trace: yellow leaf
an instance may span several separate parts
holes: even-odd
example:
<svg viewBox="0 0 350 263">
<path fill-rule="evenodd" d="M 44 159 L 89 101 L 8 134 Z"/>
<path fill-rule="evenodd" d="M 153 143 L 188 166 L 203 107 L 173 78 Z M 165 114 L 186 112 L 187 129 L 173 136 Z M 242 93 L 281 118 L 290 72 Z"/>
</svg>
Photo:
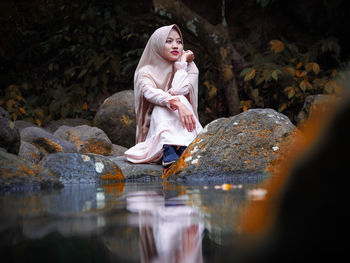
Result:
<svg viewBox="0 0 350 263">
<path fill-rule="evenodd" d="M 293 86 L 289 86 L 285 88 L 284 91 L 285 92 L 287 93 L 288 99 L 292 99 L 290 98 L 294 97 L 295 93 L 295 88 Z"/>
<path fill-rule="evenodd" d="M 254 99 L 258 99 L 259 95 L 259 91 L 257 88 L 253 90 L 252 95 Z"/>
<path fill-rule="evenodd" d="M 17 94 L 15 97 L 18 101 L 22 101 L 25 102 L 25 100 L 22 96 Z"/>
<path fill-rule="evenodd" d="M 251 100 L 241 100 L 240 103 L 241 107 L 245 106 L 249 108 L 251 108 L 252 102 Z"/>
<path fill-rule="evenodd" d="M 208 81 L 205 81 L 204 84 L 206 86 L 208 90 L 208 94 L 211 99 L 215 99 L 216 98 L 217 90 L 216 86 L 212 83 Z"/>
<path fill-rule="evenodd" d="M 269 41 L 271 42 L 269 43 L 271 47 L 269 48 L 276 53 L 282 52 L 283 51 L 285 46 L 284 47 L 284 43 L 278 40 L 271 40 L 273 41 Z"/>
<path fill-rule="evenodd" d="M 223 67 L 223 72 L 224 80 L 227 81 L 231 79 L 233 75 L 232 69 L 232 65 L 225 65 L 224 69 Z"/>
<path fill-rule="evenodd" d="M 305 67 L 306 71 L 308 72 L 312 71 L 316 74 L 318 74 L 320 69 L 319 65 L 318 64 L 314 62 L 309 62 L 311 63 L 307 63 Z"/>
<path fill-rule="evenodd" d="M 83 110 L 87 110 L 88 109 L 88 105 L 85 101 L 84 104 L 82 106 Z"/>
<path fill-rule="evenodd" d="M 287 67 L 283 69 L 285 73 L 287 73 L 293 76 L 295 75 L 295 69 L 292 67 Z"/>
<path fill-rule="evenodd" d="M 313 62 L 309 62 L 311 63 L 307 63 L 305 66 L 306 71 L 308 72 L 312 71 L 313 67 Z"/>
<path fill-rule="evenodd" d="M 12 113 L 11 116 L 14 121 L 18 120 L 17 119 L 17 114 L 16 113 Z"/>
<path fill-rule="evenodd" d="M 336 77 L 338 75 L 338 71 L 334 69 L 334 71 L 333 69 L 331 75 L 333 78 Z"/>
<path fill-rule="evenodd" d="M 277 82 L 278 78 L 278 72 L 279 71 L 275 70 L 271 73 L 272 78 L 276 80 Z"/>
<path fill-rule="evenodd" d="M 284 104 L 283 104 L 278 108 L 278 112 L 281 112 L 286 109 L 287 105 L 285 102 Z"/>
<path fill-rule="evenodd" d="M 338 94 L 341 93 L 342 89 L 341 88 L 335 81 L 330 80 L 326 83 L 325 87 L 325 91 L 329 94 L 331 94 L 335 92 Z"/>
<path fill-rule="evenodd" d="M 8 100 L 6 104 L 8 111 L 12 111 L 13 105 L 16 103 L 15 100 L 11 99 L 9 100 Z"/>
<path fill-rule="evenodd" d="M 254 78 L 256 74 L 256 70 L 254 69 L 252 69 L 245 75 L 244 80 L 244 81 L 248 81 Z"/>
<path fill-rule="evenodd" d="M 310 83 L 306 80 L 304 80 L 300 82 L 299 85 L 300 89 L 305 92 L 307 89 L 312 89 L 312 87 L 311 83 Z"/>
<path fill-rule="evenodd" d="M 226 49 L 222 47 L 220 47 L 220 54 L 222 59 L 224 60 L 227 56 L 227 49 Z"/>
<path fill-rule="evenodd" d="M 35 119 L 36 124 L 39 126 L 41 126 L 41 121 L 39 119 Z"/>
<path fill-rule="evenodd" d="M 305 71 L 296 70 L 296 72 L 295 72 L 297 77 L 303 77 L 307 75 L 307 72 Z"/>
<path fill-rule="evenodd" d="M 313 63 L 313 70 L 315 74 L 318 74 L 320 70 L 320 67 L 318 63 Z"/>
</svg>

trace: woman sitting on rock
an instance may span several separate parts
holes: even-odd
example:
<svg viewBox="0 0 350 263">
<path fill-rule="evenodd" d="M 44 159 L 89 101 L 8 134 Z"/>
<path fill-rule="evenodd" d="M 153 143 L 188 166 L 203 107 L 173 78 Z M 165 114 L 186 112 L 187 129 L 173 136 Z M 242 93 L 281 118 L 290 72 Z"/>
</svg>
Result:
<svg viewBox="0 0 350 263">
<path fill-rule="evenodd" d="M 172 25 L 159 28 L 152 34 L 144 50 L 135 72 L 134 79 L 134 85 L 136 120 L 137 125 L 136 136 L 136 145 L 125 152 L 126 159 L 134 163 L 156 163 L 162 160 L 163 166 L 168 166 L 176 161 L 186 148 L 196 137 L 202 129 L 202 127 L 198 120 L 197 108 L 198 92 L 198 69 L 193 61 L 194 55 L 192 51 L 184 51 L 182 35 L 177 25 Z"/>
</svg>

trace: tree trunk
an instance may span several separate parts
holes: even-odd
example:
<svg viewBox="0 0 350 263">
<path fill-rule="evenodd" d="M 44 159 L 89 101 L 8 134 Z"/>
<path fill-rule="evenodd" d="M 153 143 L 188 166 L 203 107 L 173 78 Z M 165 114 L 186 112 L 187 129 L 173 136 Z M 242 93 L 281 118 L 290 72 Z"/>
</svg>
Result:
<svg viewBox="0 0 350 263">
<path fill-rule="evenodd" d="M 230 115 L 235 115 L 240 113 L 240 103 L 237 83 L 236 78 L 236 73 L 240 71 L 246 64 L 244 59 L 235 49 L 232 44 L 227 27 L 220 24 L 215 26 L 210 23 L 205 19 L 194 12 L 189 8 L 180 0 L 153 0 L 154 7 L 156 13 L 162 16 L 166 16 L 180 26 L 186 28 L 192 32 L 197 38 L 207 49 L 212 51 L 211 55 L 214 63 L 218 68 L 221 75 L 217 88 L 222 89 L 225 96 L 227 109 Z"/>
</svg>

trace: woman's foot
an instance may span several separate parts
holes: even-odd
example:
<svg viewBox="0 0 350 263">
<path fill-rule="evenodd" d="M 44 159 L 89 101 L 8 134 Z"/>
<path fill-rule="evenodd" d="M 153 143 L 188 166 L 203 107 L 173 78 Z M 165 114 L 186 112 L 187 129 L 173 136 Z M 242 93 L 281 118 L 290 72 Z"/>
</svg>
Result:
<svg viewBox="0 0 350 263">
<path fill-rule="evenodd" d="M 163 145 L 163 156 L 162 165 L 166 167 L 167 166 L 169 166 L 177 161 L 179 157 L 174 147 L 170 145 Z"/>
<path fill-rule="evenodd" d="M 181 156 L 186 149 L 188 147 L 184 146 L 179 146 L 176 148 L 176 152 L 179 157 Z"/>
</svg>

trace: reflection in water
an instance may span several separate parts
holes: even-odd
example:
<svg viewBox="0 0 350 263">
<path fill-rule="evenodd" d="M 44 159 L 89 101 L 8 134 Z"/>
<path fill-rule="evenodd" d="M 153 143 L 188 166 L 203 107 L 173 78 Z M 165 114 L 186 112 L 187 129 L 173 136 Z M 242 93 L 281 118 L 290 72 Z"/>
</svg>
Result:
<svg viewBox="0 0 350 263">
<path fill-rule="evenodd" d="M 141 262 L 199 262 L 203 262 L 202 255 L 202 242 L 204 226 L 200 211 L 185 204 L 188 199 L 186 195 L 179 196 L 165 200 L 164 196 L 154 191 L 137 191 L 127 195 L 126 199 L 127 210 L 133 213 L 129 218 L 129 224 L 138 225 L 140 233 L 139 242 L 139 246 Z"/>
</svg>

